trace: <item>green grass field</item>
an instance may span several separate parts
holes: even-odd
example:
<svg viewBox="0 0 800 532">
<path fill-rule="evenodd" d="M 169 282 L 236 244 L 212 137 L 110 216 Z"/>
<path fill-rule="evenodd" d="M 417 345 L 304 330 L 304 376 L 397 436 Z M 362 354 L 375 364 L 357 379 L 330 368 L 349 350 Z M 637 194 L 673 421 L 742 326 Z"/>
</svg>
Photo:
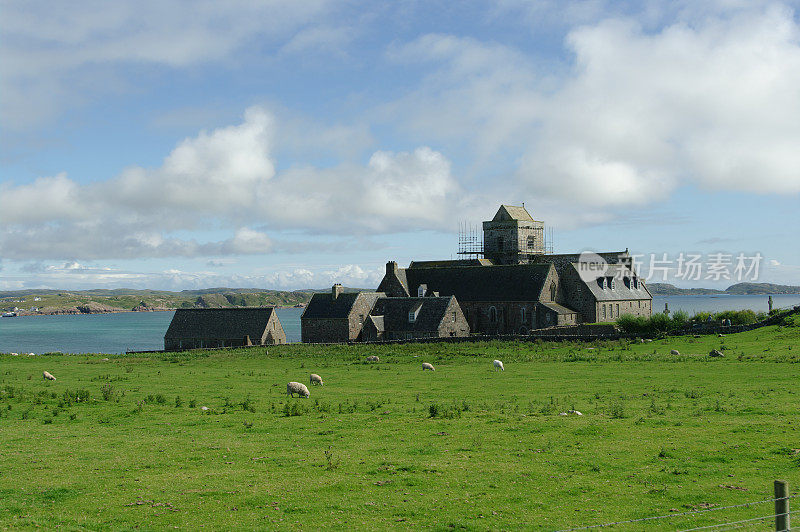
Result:
<svg viewBox="0 0 800 532">
<path fill-rule="evenodd" d="M 615 342 L 584 344 L 536 343 L 420 344 L 389 346 L 318 347 L 297 345 L 239 350 L 155 355 L 146 357 L 93 355 L 0 357 L 0 528 L 129 529 L 296 529 L 337 528 L 530 529 L 553 530 L 770 499 L 773 479 L 787 479 L 793 492 L 800 480 L 800 318 L 783 325 L 725 337 L 685 337 L 642 343 Z M 774 508 L 768 504 L 623 526 L 614 530 L 677 530 L 768 515 Z M 310 399 L 286 398 L 285 387 L 290 379 L 307 383 L 311 371 L 323 376 L 325 387 L 312 387 Z M 493 358 L 504 360 L 506 372 L 492 371 Z M 436 372 L 421 372 L 421 361 L 434 363 Z M 724 350 L 725 358 L 708 358 L 711 348 Z M 772 521 L 766 520 L 747 529 L 768 530 Z M 57 382 L 42 380 L 43 369 L 55 374 Z M 364 363 L 369 354 L 380 355 L 380 363 Z M 558 414 L 574 408 L 584 416 Z"/>
</svg>

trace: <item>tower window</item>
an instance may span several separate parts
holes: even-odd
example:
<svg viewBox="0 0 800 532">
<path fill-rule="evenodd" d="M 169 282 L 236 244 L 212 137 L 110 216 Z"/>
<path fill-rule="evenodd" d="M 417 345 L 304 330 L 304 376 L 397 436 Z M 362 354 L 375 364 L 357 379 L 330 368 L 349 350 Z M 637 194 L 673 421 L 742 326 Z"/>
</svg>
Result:
<svg viewBox="0 0 800 532">
<path fill-rule="evenodd" d="M 527 249 L 532 250 L 536 248 L 536 240 L 535 236 L 528 236 L 527 241 Z"/>
<path fill-rule="evenodd" d="M 498 251 L 504 251 L 504 241 L 503 237 L 498 237 L 497 240 L 497 247 Z"/>
</svg>

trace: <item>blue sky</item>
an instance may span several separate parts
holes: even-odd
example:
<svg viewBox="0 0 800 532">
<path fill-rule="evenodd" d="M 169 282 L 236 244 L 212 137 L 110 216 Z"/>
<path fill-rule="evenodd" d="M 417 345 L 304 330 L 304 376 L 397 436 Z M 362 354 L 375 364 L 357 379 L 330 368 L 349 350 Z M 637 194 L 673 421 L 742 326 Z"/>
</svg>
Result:
<svg viewBox="0 0 800 532">
<path fill-rule="evenodd" d="M 693 255 L 762 256 L 758 281 L 800 284 L 800 247 L 797 242 L 800 206 L 800 23 L 796 3 L 725 0 L 702 2 L 637 1 L 349 2 L 165 2 L 0 2 L 0 285 L 0 289 L 128 287 L 174 289 L 226 286 L 287 289 L 329 286 L 333 282 L 362 287 L 376 287 L 387 260 L 450 258 L 456 254 L 458 223 L 490 220 L 500 203 L 521 204 L 553 229 L 555 252 L 622 250 L 642 255 L 644 274 L 650 254 Z M 669 278 L 679 286 L 727 286 L 737 279 L 706 279 Z"/>
</svg>

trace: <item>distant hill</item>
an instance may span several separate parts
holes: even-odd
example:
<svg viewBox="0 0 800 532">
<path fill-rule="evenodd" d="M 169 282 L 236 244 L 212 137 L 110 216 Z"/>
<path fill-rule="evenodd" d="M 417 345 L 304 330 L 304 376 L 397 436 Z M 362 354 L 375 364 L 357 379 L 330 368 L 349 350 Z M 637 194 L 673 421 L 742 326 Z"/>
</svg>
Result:
<svg viewBox="0 0 800 532">
<path fill-rule="evenodd" d="M 767 283 L 739 283 L 732 285 L 724 290 L 704 288 L 679 288 L 671 284 L 665 283 L 650 283 L 646 286 L 653 295 L 734 295 L 753 295 L 784 294 L 800 294 L 800 286 L 782 285 Z"/>
<path fill-rule="evenodd" d="M 307 303 L 315 292 L 326 292 L 331 289 L 285 291 L 250 288 L 211 288 L 198 290 L 187 290 L 179 292 L 129 289 L 100 289 L 73 291 L 61 290 L 36 290 L 0 291 L 0 310 L 8 311 L 18 306 L 22 314 L 85 314 L 130 311 L 143 311 L 170 310 L 180 308 L 216 308 L 258 306 L 301 306 Z M 360 291 L 355 288 L 344 288 L 346 292 Z"/>
</svg>

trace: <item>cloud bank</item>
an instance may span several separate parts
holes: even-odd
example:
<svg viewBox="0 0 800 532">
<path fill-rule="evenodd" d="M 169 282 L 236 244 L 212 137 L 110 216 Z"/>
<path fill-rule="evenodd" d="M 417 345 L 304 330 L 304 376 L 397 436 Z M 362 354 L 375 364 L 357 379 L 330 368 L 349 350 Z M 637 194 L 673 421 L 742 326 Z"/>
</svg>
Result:
<svg viewBox="0 0 800 532">
<path fill-rule="evenodd" d="M 105 182 L 82 184 L 63 174 L 41 178 L 25 185 L 0 184 L 0 248 L 5 259 L 77 259 L 214 256 L 270 253 L 273 248 L 272 238 L 254 227 L 288 228 L 317 233 L 365 234 L 386 233 L 445 226 L 450 221 L 448 209 L 461 194 L 447 158 L 426 146 L 407 152 L 375 151 L 364 166 L 350 163 L 329 168 L 296 167 L 277 174 L 271 150 L 275 127 L 271 114 L 261 107 L 251 107 L 244 114 L 243 123 L 197 134 L 180 142 L 157 168 L 131 167 Z M 180 232 L 215 229 L 234 231 L 229 239 L 203 242 L 173 235 Z"/>
</svg>

